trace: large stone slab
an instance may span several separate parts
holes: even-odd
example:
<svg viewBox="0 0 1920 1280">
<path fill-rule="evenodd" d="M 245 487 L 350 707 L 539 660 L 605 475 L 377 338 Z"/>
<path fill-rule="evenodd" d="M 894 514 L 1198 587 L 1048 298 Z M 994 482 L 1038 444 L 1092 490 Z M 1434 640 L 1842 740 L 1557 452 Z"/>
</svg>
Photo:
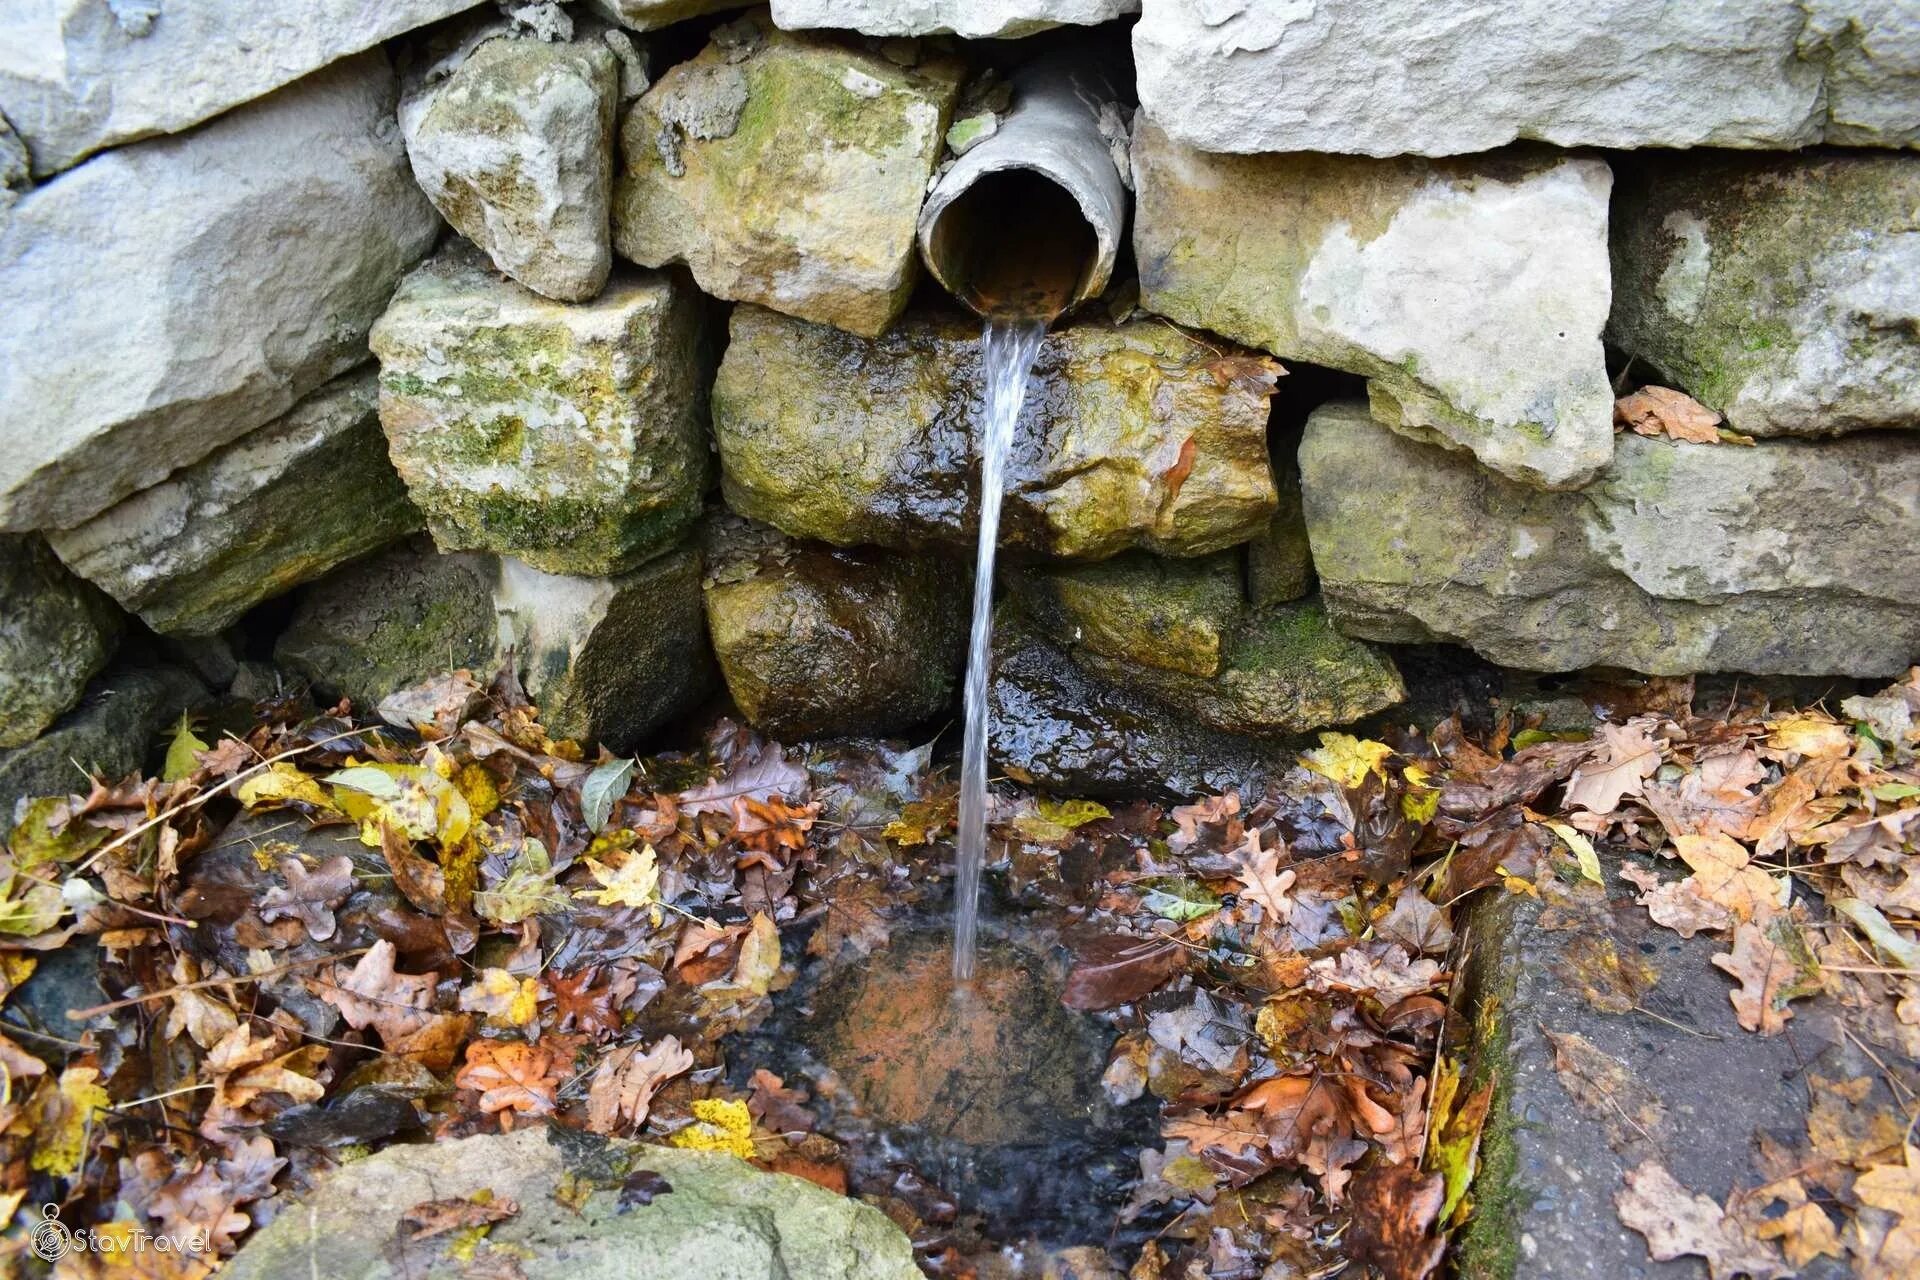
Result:
<svg viewBox="0 0 1920 1280">
<path fill-rule="evenodd" d="M 437 209 L 461 233 L 484 249 L 496 267 L 529 288 L 552 298 L 578 302 L 594 297 L 605 283 L 611 267 L 610 218 L 614 126 L 621 65 L 612 48 L 596 38 L 563 43 L 500 33 L 449 55 L 401 100 L 400 118 L 414 175 Z"/>
<path fill-rule="evenodd" d="M 275 644 L 276 662 L 310 682 L 321 700 L 351 698 L 357 711 L 369 716 L 386 696 L 440 673 L 463 668 L 472 670 L 483 683 L 494 674 L 500 637 L 492 595 L 499 568 L 493 557 L 470 554 L 440 555 L 422 537 L 344 567 L 303 589 L 292 619 Z"/>
<path fill-rule="evenodd" d="M 740 6 L 740 0 L 586 0 L 585 8 L 633 30 L 644 31 L 654 30 L 685 19 Z"/>
<path fill-rule="evenodd" d="M 1888 550 L 1920 543 L 1920 440 L 1870 434 L 1826 442 L 1766 441 L 1752 447 L 1683 444 L 1623 434 L 1612 466 L 1583 492 L 1545 493 L 1487 474 L 1467 459 L 1399 437 L 1350 404 L 1324 406 L 1311 417 L 1299 453 L 1312 552 L 1327 607 L 1347 634 L 1385 642 L 1457 641 L 1504 665 L 1551 672 L 1605 665 L 1669 675 L 1708 671 L 1867 676 L 1899 674 L 1920 654 L 1920 566 Z"/>
<path fill-rule="evenodd" d="M 1709 1273 L 1698 1257 L 1653 1261 L 1644 1236 L 1623 1226 L 1614 1199 L 1642 1161 L 1656 1160 L 1687 1190 L 1720 1203 L 1774 1180 L 1755 1154 L 1759 1139 L 1798 1153 L 1807 1147 L 1809 1095 L 1825 1092 L 1815 1081 L 1862 1081 L 1879 1091 L 1874 1107 L 1900 1114 L 1873 1061 L 1848 1041 L 1832 997 L 1796 1001 L 1789 1034 L 1767 1037 L 1741 1029 L 1727 995 L 1734 985 L 1711 961 L 1728 946 L 1708 933 L 1687 939 L 1651 924 L 1617 871 L 1628 860 L 1603 852 L 1604 887 L 1581 882 L 1571 865 L 1543 888 L 1544 902 L 1524 894 L 1489 889 L 1471 902 L 1460 986 L 1475 1032 L 1474 1071 L 1496 1083 L 1472 1190 L 1475 1212 L 1456 1243 L 1460 1275 L 1468 1280 L 1698 1280 Z M 1832 1280 L 1853 1274 L 1842 1261 L 1817 1256 L 1791 1271 L 1805 1280 Z M 1883 1045 L 1874 1057 L 1911 1069 Z"/>
<path fill-rule="evenodd" d="M 955 317 L 915 314 L 875 341 L 743 306 L 732 315 L 732 338 L 714 388 L 714 424 L 728 506 L 794 535 L 843 545 L 972 546 L 977 530 L 977 471 L 972 462 L 981 395 L 978 328 Z M 1059 557 L 1097 559 L 1134 547 L 1185 557 L 1244 542 L 1264 528 L 1277 500 L 1266 453 L 1267 389 L 1255 379 L 1237 378 L 1234 358 L 1162 323 L 1079 324 L 1047 335 L 1009 457 L 1002 542 Z"/>
<path fill-rule="evenodd" d="M 1490 468 L 1534 485 L 1578 486 L 1604 467 L 1612 448 L 1611 402 L 1601 338 L 1610 302 L 1607 226 L 1610 173 L 1605 161 L 1524 151 L 1463 161 L 1383 160 L 1320 155 L 1216 156 L 1186 148 L 1150 122 L 1137 128 L 1132 155 L 1138 196 L 1134 236 L 1144 306 L 1181 323 L 1206 328 L 1280 354 L 1366 375 L 1378 416 L 1410 435 L 1470 451 Z"/>
<path fill-rule="evenodd" d="M 885 734 L 906 730 L 949 706 L 963 662 L 970 600 L 966 568 L 955 558 L 881 551 L 873 548 L 843 550 L 787 540 L 768 526 L 722 518 L 709 530 L 704 599 L 710 633 L 729 691 L 746 719 L 766 733 L 788 740 L 838 734 Z"/>
<path fill-rule="evenodd" d="M 782 28 L 846 28 L 877 36 L 909 36 L 951 34 L 969 38 L 1017 37 L 1064 25 L 1094 25 L 1140 11 L 1140 0 L 772 0 L 772 18 Z"/>
<path fill-rule="evenodd" d="M 703 300 L 681 280 L 655 272 L 625 272 L 589 304 L 559 304 L 498 276 L 471 245 L 453 244 L 407 277 L 373 331 L 372 346 L 381 363 L 380 412 L 393 461 L 441 549 L 509 553 L 546 572 L 595 575 L 621 572 L 672 544 L 698 516 L 710 473 L 705 390 L 709 369 Z"/>
<path fill-rule="evenodd" d="M 834 37 L 780 33 L 750 18 L 720 29 L 700 55 L 667 71 L 627 115 L 620 134 L 624 168 L 616 186 L 613 244 L 622 255 L 647 267 L 685 262 L 705 293 L 750 302 L 869 336 L 878 335 L 903 309 L 916 278 L 915 227 L 925 188 L 939 155 L 959 83 L 958 64 L 928 60 L 910 68 Z"/>
<path fill-rule="evenodd" d="M 364 360 L 366 334 L 400 275 L 431 247 L 440 221 L 412 181 L 393 117 L 396 88 L 383 54 L 350 59 L 192 132 L 114 151 L 26 193 L 0 220 L 0 529 L 69 527 L 288 410 L 302 396 Z"/>
<path fill-rule="evenodd" d="M 447 1258 L 443 1242 L 408 1249 L 400 1215 L 425 1200 L 472 1197 L 482 1191 L 518 1204 L 519 1212 L 492 1227 L 477 1254 L 503 1259 L 528 1280 L 717 1280 L 918 1280 L 910 1240 L 877 1209 L 789 1175 L 763 1172 L 731 1155 L 606 1140 L 525 1125 L 510 1135 L 484 1135 L 420 1146 L 396 1146 L 342 1168 L 258 1234 L 222 1270 L 236 1280 L 274 1280 L 316 1269 L 339 1280 L 369 1280 L 462 1273 L 464 1265 Z M 622 1180 L 641 1169 L 656 1175 L 668 1186 L 645 1205 L 619 1205 Z M 589 1193 L 576 1204 L 555 1195 L 565 1186 Z"/>
<path fill-rule="evenodd" d="M 255 0 L 198 0 L 194 3 L 94 3 L 89 0 L 29 0 L 10 7 L 5 40 L 0 40 L 0 111 L 26 140 L 39 175 L 66 169 L 93 152 L 159 134 L 179 132 L 394 36 L 471 7 L 474 0 L 309 0 L 295 4 L 259 3 Z"/>
<path fill-rule="evenodd" d="M 81 702 L 30 743 L 13 749 L 0 749 L 0 827 L 11 827 L 20 799 L 87 793 L 91 776 L 115 782 L 147 767 L 157 751 L 163 751 L 164 732 L 184 712 L 206 698 L 208 692 L 191 674 L 175 666 L 114 666 L 90 684 Z"/>
<path fill-rule="evenodd" d="M 1355 4 L 1292 0 L 1143 0 L 1144 16 L 1133 32 L 1141 102 L 1154 121 L 1187 144 L 1209 151 L 1448 155 L 1489 150 L 1517 139 L 1538 139 L 1564 146 L 1793 148 L 1823 142 L 1908 147 L 1920 138 L 1920 35 L 1907 0 L 1741 0 L 1711 5 L 1670 4 L 1663 0 L 1598 0 L 1573 6 L 1553 0 L 1464 0 L 1444 5 L 1408 0 Z"/>
<path fill-rule="evenodd" d="M 79 700 L 88 680 L 108 662 L 122 633 L 123 617 L 103 595 L 68 572 L 40 537 L 0 535 L 0 747 L 17 747 L 31 741 Z"/>
<path fill-rule="evenodd" d="M 1614 205 L 1613 252 L 1615 292 L 1609 339 L 1724 416 L 1733 429 L 1751 435 L 1826 435 L 1862 429 L 1920 427 L 1920 225 L 1920 156 L 1828 152 L 1799 157 L 1638 157 L 1620 186 Z"/>
<path fill-rule="evenodd" d="M 222 630 L 253 606 L 420 528 L 421 522 L 391 464 L 378 418 L 375 371 L 369 366 L 325 385 L 280 418 L 67 531 L 49 534 L 49 541 L 66 564 L 159 632 L 207 635 Z"/>
<path fill-rule="evenodd" d="M 582 578 L 543 573 L 511 558 L 503 559 L 493 600 L 501 618 L 501 642 L 512 647 L 524 689 L 541 710 L 543 727 L 553 736 L 598 741 L 620 752 L 634 749 L 644 734 L 679 713 L 689 710 L 716 685 L 701 598 L 701 556 L 696 547 L 684 546 L 665 553 L 634 570 L 614 578 Z"/>
</svg>

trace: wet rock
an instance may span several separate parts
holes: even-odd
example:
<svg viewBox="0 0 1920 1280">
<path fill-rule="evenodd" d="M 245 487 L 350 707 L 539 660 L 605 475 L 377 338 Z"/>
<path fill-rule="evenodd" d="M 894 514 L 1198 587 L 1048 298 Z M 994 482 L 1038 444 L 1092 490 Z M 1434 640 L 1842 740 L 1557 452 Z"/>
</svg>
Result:
<svg viewBox="0 0 1920 1280">
<path fill-rule="evenodd" d="M 377 413 L 377 387 L 371 366 L 330 382 L 274 421 L 67 531 L 48 535 L 61 559 L 159 632 L 210 635 L 234 623 L 252 606 L 419 529 L 420 520 L 390 462 Z"/>
<path fill-rule="evenodd" d="M 1605 0 L 1572 8 L 1545 0 L 1460 10 L 1405 0 L 1365 5 L 1318 5 L 1281 0 L 1144 0 L 1144 17 L 1133 32 L 1141 103 L 1154 121 L 1187 144 L 1208 151 L 1447 155 L 1489 150 L 1522 137 L 1568 146 L 1793 148 L 1821 142 L 1904 147 L 1920 136 L 1920 121 L 1910 108 L 1920 72 L 1920 41 L 1903 0 L 1816 0 L 1791 6 L 1752 0 L 1701 8 L 1648 0 Z"/>
<path fill-rule="evenodd" d="M 739 7 L 739 0 L 587 0 L 584 7 L 632 30 L 643 31 L 654 30 L 688 18 Z"/>
<path fill-rule="evenodd" d="M 1101 1108 L 1098 1083 L 1111 1039 L 1098 1024 L 1062 1006 L 1058 974 L 1050 978 L 1044 958 L 992 939 L 981 947 L 973 983 L 959 991 L 954 986 L 951 936 L 925 931 L 899 938 L 865 964 L 851 965 L 828 977 L 811 999 L 816 1011 L 801 1034 L 876 1122 L 975 1147 L 1018 1146 L 1037 1142 Z"/>
<path fill-rule="evenodd" d="M 968 38 L 1017 37 L 1064 25 L 1094 25 L 1140 11 L 1139 0 L 880 0 L 773 0 L 772 18 L 782 28 L 842 28 L 880 36 L 908 36 L 952 34 Z"/>
<path fill-rule="evenodd" d="M 1875 428 L 1920 427 L 1920 238 L 1912 218 L 1920 203 L 1920 157 L 1855 154 L 1755 158 L 1732 156 L 1646 159 L 1622 185 L 1613 209 L 1614 301 L 1609 340 L 1727 418 L 1730 428 L 1754 436 L 1823 435 Z"/>
<path fill-rule="evenodd" d="M 1677 1280 L 1707 1273 L 1696 1258 L 1654 1264 L 1641 1234 L 1622 1228 L 1614 1202 L 1628 1170 L 1655 1159 L 1688 1189 L 1718 1202 L 1772 1180 L 1753 1156 L 1760 1134 L 1798 1151 L 1808 1139 L 1808 1096 L 1825 1080 L 1860 1080 L 1882 1091 L 1873 1104 L 1899 1114 L 1873 1063 L 1846 1041 L 1830 997 L 1796 1001 L 1790 1033 L 1769 1038 L 1741 1030 L 1727 996 L 1733 985 L 1710 961 L 1726 945 L 1705 933 L 1688 940 L 1649 923 L 1612 852 L 1603 852 L 1605 889 L 1577 883 L 1573 870 L 1543 889 L 1544 902 L 1524 894 L 1489 890 L 1472 900 L 1467 936 L 1474 939 L 1459 984 L 1476 1032 L 1472 1070 L 1497 1078 L 1472 1191 L 1476 1213 L 1456 1241 L 1461 1276 L 1543 1280 Z M 1812 1280 L 1850 1276 L 1846 1264 L 1817 1257 L 1792 1273 Z"/>
<path fill-rule="evenodd" d="M 431 247 L 440 221 L 412 181 L 393 119 L 396 86 L 383 54 L 352 58 L 182 136 L 122 148 L 29 191 L 0 220 L 0 441 L 0 529 L 67 528 L 286 412 L 304 395 L 365 360 L 365 335 L 403 272 Z"/>
<path fill-rule="evenodd" d="M 989 693 L 989 752 L 995 767 L 1006 775 L 1063 795 L 1128 798 L 1144 795 L 1185 798 L 1248 786 L 1271 770 L 1279 750 L 1272 744 L 1216 731 L 1154 699 L 1111 686 L 1088 675 L 1058 647 L 1044 640 L 1011 609 L 996 611 L 993 673 Z"/>
<path fill-rule="evenodd" d="M 904 730 L 948 707 L 963 660 L 968 619 L 968 579 L 964 565 L 941 556 L 892 553 L 871 548 L 842 550 L 788 540 L 769 527 L 735 519 L 720 522 L 710 531 L 704 600 L 709 629 L 729 691 L 744 715 L 761 731 L 787 740 L 838 734 L 885 734 Z"/>
<path fill-rule="evenodd" d="M 1612 450 L 1611 394 L 1601 341 L 1610 298 L 1606 239 L 1610 172 L 1602 160 L 1525 152 L 1455 161 L 1377 160 L 1319 155 L 1219 156 L 1188 150 L 1150 121 L 1137 130 L 1132 153 L 1138 196 L 1134 235 L 1144 307 L 1290 357 L 1364 374 L 1377 417 L 1411 436 L 1470 451 L 1486 466 L 1527 483 L 1555 489 L 1578 486 L 1604 467 Z"/>
<path fill-rule="evenodd" d="M 514 1262 L 526 1280 L 755 1280 L 918 1280 L 909 1239 L 876 1209 L 788 1175 L 762 1172 L 730 1155 L 576 1137 L 526 1126 L 509 1135 L 487 1135 L 417 1146 L 397 1146 L 342 1168 L 252 1238 L 222 1272 L 236 1280 L 273 1280 L 317 1267 L 340 1280 L 387 1280 L 398 1275 L 457 1274 L 466 1266 L 446 1258 L 442 1241 L 417 1257 L 404 1254 L 399 1215 L 426 1200 L 471 1196 L 482 1189 L 516 1202 L 520 1212 L 493 1226 L 474 1261 L 498 1254 Z M 618 1209 L 619 1182 L 638 1169 L 658 1173 L 671 1188 L 643 1206 Z M 555 1198 L 562 1178 L 571 1171 L 594 1190 L 576 1211 Z"/>
<path fill-rule="evenodd" d="M 958 65 L 934 60 L 910 68 L 835 38 L 771 31 L 750 18 L 720 29 L 703 53 L 665 73 L 627 115 L 620 134 L 624 167 L 616 188 L 613 243 L 623 256 L 648 267 L 685 262 L 703 291 L 729 300 L 748 301 L 869 336 L 878 335 L 901 312 L 916 278 L 915 225 L 925 187 L 939 156 L 958 86 Z"/>
<path fill-rule="evenodd" d="M 1289 602 L 1310 593 L 1314 580 L 1310 545 L 1305 525 L 1298 475 L 1291 457 L 1275 470 L 1280 503 L 1266 530 L 1247 544 L 1247 589 L 1250 600 L 1257 606 Z"/>
<path fill-rule="evenodd" d="M 1185 561 L 1135 552 L 1094 564 L 1037 568 L 1018 576 L 1016 583 L 1027 616 L 1044 634 L 1083 653 L 1137 665 L 1210 678 L 1221 670 L 1227 638 L 1246 611 L 1238 554 L 1230 551 Z"/>
<path fill-rule="evenodd" d="M 549 573 L 610 574 L 631 568 L 676 541 L 698 515 L 711 470 L 705 430 L 707 375 L 704 307 L 692 289 L 669 275 L 647 272 L 622 273 L 591 304 L 559 304 L 497 276 L 473 247 L 457 243 L 408 276 L 373 331 L 372 346 L 380 360 L 381 416 L 393 461 L 442 549 L 503 551 Z"/>
<path fill-rule="evenodd" d="M 187 672 L 171 667 L 113 669 L 92 683 L 81 703 L 30 743 L 12 750 L 0 750 L 0 822 L 9 825 L 21 798 L 65 795 L 88 790 L 88 775 L 116 780 L 148 765 L 162 734 L 182 713 L 206 697 L 206 689 Z"/>
<path fill-rule="evenodd" d="M 732 338 L 714 389 L 714 422 L 728 506 L 794 536 L 845 544 L 972 546 L 978 525 L 973 440 L 982 397 L 978 331 L 973 323 L 944 315 L 913 315 L 873 342 L 744 306 L 732 315 Z M 1102 558 L 1133 547 L 1190 557 L 1241 543 L 1263 528 L 1277 501 L 1266 453 L 1267 391 L 1213 372 L 1221 352 L 1156 321 L 1122 324 L 1084 323 L 1050 334 L 1043 344 L 1009 458 L 1002 544 L 1066 558 Z"/>
<path fill-rule="evenodd" d="M 35 172 L 44 175 L 66 169 L 93 152 L 159 134 L 181 131 L 399 34 L 469 8 L 473 0 L 389 0 L 373 6 L 361 0 L 314 0 L 286 9 L 239 0 L 196 4 L 122 3 L 34 5 L 9 15 L 8 48 L 0 64 L 0 110 L 31 147 Z"/>
<path fill-rule="evenodd" d="M 1407 693 L 1392 658 L 1369 644 L 1339 634 L 1316 599 L 1250 610 L 1223 639 L 1220 669 L 1211 678 L 1149 665 L 1145 666 L 1074 648 L 1074 659 L 1089 675 L 1116 686 L 1153 697 L 1217 730 L 1259 736 L 1296 733 L 1353 722 L 1401 702 Z"/>
<path fill-rule="evenodd" d="M 1487 474 L 1464 458 L 1404 439 L 1375 423 L 1358 404 L 1324 406 L 1310 419 L 1300 452 L 1307 522 L 1324 599 L 1337 624 L 1350 635 L 1388 642 L 1454 641 L 1504 665 L 1550 672 L 1607 664 L 1654 674 L 1730 671 L 1770 674 L 1895 675 L 1920 651 L 1920 568 L 1886 550 L 1920 541 L 1920 440 L 1870 434 L 1825 442 L 1765 441 L 1752 448 L 1686 444 L 1623 434 L 1613 464 L 1587 490 L 1546 494 Z"/>
<path fill-rule="evenodd" d="M 646 732 L 697 703 L 715 686 L 700 596 L 699 550 L 683 545 L 623 575 L 610 578 L 572 577 L 543 573 L 511 558 L 503 559 L 494 600 L 501 617 L 501 636 L 515 648 L 523 687 L 542 711 L 542 724 L 552 736 L 599 741 L 616 750 L 630 750 Z"/>
<path fill-rule="evenodd" d="M 31 741 L 79 701 L 88 680 L 107 664 L 122 634 L 123 617 L 101 593 L 69 573 L 39 536 L 0 536 L 0 747 L 19 747 Z"/>
<path fill-rule="evenodd" d="M 492 674 L 498 639 L 492 591 L 498 567 L 489 556 L 437 554 L 422 538 L 338 570 L 305 589 L 291 621 L 276 643 L 275 658 L 281 665 L 311 681 L 322 699 L 350 697 L 357 708 L 369 713 L 389 694 L 444 671 L 468 667 L 483 680 Z"/>
<path fill-rule="evenodd" d="M 621 65 L 613 50 L 597 38 L 561 43 L 497 34 L 442 61 L 401 102 L 400 117 L 413 172 L 434 205 L 457 230 L 485 250 L 496 267 L 533 291 L 555 299 L 582 301 L 595 297 L 607 280 L 611 264 L 610 227 L 614 123 Z"/>
</svg>

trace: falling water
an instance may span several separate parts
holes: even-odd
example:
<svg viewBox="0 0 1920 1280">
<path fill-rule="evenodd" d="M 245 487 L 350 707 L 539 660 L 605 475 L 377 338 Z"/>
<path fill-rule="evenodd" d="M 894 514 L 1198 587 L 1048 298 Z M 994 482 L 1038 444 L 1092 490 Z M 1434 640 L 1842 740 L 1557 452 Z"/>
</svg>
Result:
<svg viewBox="0 0 1920 1280">
<path fill-rule="evenodd" d="M 954 972 L 957 980 L 969 981 L 974 974 L 980 886 L 986 843 L 988 697 L 994 575 L 1005 468 L 1015 425 L 1024 402 L 1028 380 L 1046 328 L 1045 320 L 998 315 L 988 318 L 982 341 L 982 368 L 985 390 L 979 436 L 981 460 L 981 507 L 964 704 L 964 737 L 958 835 Z"/>
</svg>

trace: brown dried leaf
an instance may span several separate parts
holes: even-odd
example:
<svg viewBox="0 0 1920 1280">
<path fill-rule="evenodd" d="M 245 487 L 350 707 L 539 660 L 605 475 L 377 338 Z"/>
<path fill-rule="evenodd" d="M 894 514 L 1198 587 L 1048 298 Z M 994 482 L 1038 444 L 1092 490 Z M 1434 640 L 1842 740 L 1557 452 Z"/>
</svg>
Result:
<svg viewBox="0 0 1920 1280">
<path fill-rule="evenodd" d="M 1664 386 L 1650 385 L 1615 401 L 1614 424 L 1643 436 L 1665 436 L 1677 441 L 1707 444 L 1718 443 L 1721 415 L 1681 392 Z"/>
<path fill-rule="evenodd" d="M 1729 1280 L 1740 1274 L 1759 1280 L 1783 1280 L 1793 1274 L 1774 1247 L 1752 1236 L 1715 1202 L 1684 1187 L 1659 1162 L 1647 1160 L 1625 1175 L 1625 1187 L 1614 1195 L 1621 1222 L 1646 1238 L 1649 1252 L 1656 1261 L 1667 1261 L 1690 1254 L 1705 1258 L 1712 1280 Z"/>
<path fill-rule="evenodd" d="M 283 858 L 279 868 L 287 884 L 269 889 L 260 898 L 259 915 L 267 924 L 286 917 L 298 920 L 314 941 L 326 941 L 333 936 L 336 926 L 332 909 L 346 900 L 353 890 L 353 862 L 346 854 L 325 861 L 312 871 L 297 857 Z"/>
<path fill-rule="evenodd" d="M 638 1044 L 620 1045 L 602 1061 L 589 1084 L 587 1126 L 592 1132 L 611 1135 L 623 1128 L 632 1131 L 645 1121 L 654 1095 L 667 1080 L 692 1068 L 695 1059 L 676 1037 L 668 1035 L 642 1055 Z"/>
</svg>

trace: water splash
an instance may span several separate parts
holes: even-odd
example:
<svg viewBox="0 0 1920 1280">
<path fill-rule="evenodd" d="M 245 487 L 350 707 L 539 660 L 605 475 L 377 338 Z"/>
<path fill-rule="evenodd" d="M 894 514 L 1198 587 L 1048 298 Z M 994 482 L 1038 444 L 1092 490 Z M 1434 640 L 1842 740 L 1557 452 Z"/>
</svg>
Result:
<svg viewBox="0 0 1920 1280">
<path fill-rule="evenodd" d="M 976 958 L 980 884 L 986 849 L 988 695 L 995 563 L 1006 466 L 1015 425 L 1024 402 L 1029 379 L 1047 324 L 1041 319 L 997 316 L 988 318 L 982 340 L 983 414 L 978 437 L 981 457 L 981 507 L 964 702 L 964 735 L 956 868 L 954 975 L 962 983 L 973 978 Z"/>
</svg>

